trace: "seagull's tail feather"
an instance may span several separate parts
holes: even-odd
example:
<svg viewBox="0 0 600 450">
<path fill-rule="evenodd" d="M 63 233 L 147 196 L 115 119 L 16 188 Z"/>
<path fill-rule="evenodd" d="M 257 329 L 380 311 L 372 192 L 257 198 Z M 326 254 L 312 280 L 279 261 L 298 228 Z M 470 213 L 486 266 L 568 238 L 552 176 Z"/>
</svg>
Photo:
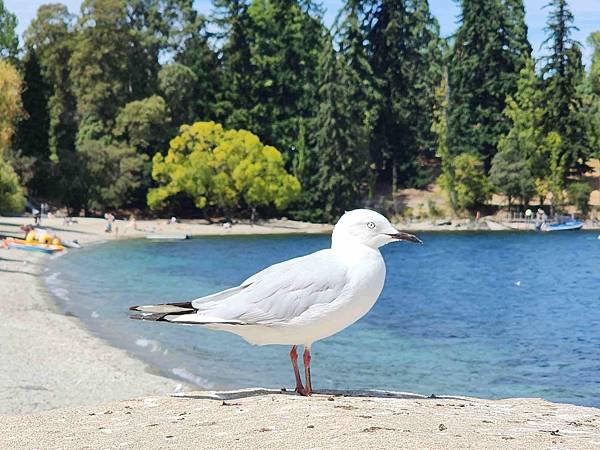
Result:
<svg viewBox="0 0 600 450">
<path fill-rule="evenodd" d="M 150 313 L 170 313 L 179 314 L 192 313 L 196 311 L 197 309 L 193 307 L 191 302 L 182 302 L 178 303 L 159 304 L 151 305 L 131 306 L 128 310 Z"/>
<path fill-rule="evenodd" d="M 164 321 L 174 323 L 202 325 L 244 325 L 245 323 L 238 320 L 231 320 L 197 314 L 197 309 L 193 307 L 191 302 L 186 302 L 182 303 L 177 303 L 150 305 L 133 306 L 128 309 L 141 313 L 129 315 L 131 319 L 151 321 Z"/>
</svg>

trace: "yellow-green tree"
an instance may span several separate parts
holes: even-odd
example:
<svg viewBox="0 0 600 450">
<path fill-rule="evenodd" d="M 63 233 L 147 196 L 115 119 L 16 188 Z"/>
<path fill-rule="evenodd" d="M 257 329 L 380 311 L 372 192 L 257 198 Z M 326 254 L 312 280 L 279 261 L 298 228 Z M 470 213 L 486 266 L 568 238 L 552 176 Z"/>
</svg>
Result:
<svg viewBox="0 0 600 450">
<path fill-rule="evenodd" d="M 14 67 L 6 61 L 0 60 L 0 211 L 17 211 L 22 209 L 24 205 L 24 199 L 22 189 L 20 186 L 18 177 L 13 168 L 4 158 L 4 151 L 9 145 L 15 129 L 15 124 L 17 119 L 22 113 L 21 99 L 22 81 L 18 73 Z"/>
<path fill-rule="evenodd" d="M 16 69 L 9 63 L 0 59 L 0 152 L 8 146 L 15 129 L 15 123 L 17 119 L 22 113 L 21 95 L 22 87 L 22 81 L 20 76 Z"/>
<path fill-rule="evenodd" d="M 489 183 L 485 175 L 482 161 L 477 156 L 467 153 L 462 153 L 454 158 L 452 163 L 454 167 L 454 187 L 456 194 L 457 207 L 464 210 L 473 211 L 478 207 L 482 206 L 488 199 L 491 191 Z"/>
<path fill-rule="evenodd" d="M 166 157 L 159 153 L 154 156 L 152 163 L 152 177 L 160 186 L 150 190 L 148 194 L 148 204 L 152 209 L 162 208 L 170 197 L 180 194 L 188 195 L 200 209 L 210 206 L 222 209 L 239 208 L 254 208 L 273 205 L 278 209 L 283 209 L 299 195 L 300 183 L 296 178 L 286 172 L 281 153 L 274 147 L 262 144 L 257 136 L 246 130 L 224 130 L 222 126 L 214 122 L 197 122 L 191 125 L 182 125 L 179 135 L 172 139 Z"/>
</svg>

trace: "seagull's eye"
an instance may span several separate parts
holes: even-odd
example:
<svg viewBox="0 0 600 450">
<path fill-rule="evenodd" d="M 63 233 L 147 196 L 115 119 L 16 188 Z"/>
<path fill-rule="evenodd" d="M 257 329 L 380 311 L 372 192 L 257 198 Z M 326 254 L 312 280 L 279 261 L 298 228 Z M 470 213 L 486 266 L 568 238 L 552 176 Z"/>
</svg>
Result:
<svg viewBox="0 0 600 450">
<path fill-rule="evenodd" d="M 376 226 L 374 222 L 370 221 L 371 222 L 367 222 L 367 227 L 372 230 L 376 228 Z"/>
</svg>

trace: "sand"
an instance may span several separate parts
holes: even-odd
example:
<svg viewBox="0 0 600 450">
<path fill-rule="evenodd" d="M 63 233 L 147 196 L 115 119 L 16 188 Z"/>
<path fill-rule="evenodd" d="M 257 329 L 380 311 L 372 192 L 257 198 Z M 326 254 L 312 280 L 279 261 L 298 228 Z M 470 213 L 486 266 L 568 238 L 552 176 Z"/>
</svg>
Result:
<svg viewBox="0 0 600 450">
<path fill-rule="evenodd" d="M 412 394 L 390 396 L 372 392 L 367 393 L 327 393 L 304 398 L 285 392 L 255 389 L 228 393 L 194 392 L 191 387 L 153 373 L 148 366 L 90 333 L 77 319 L 60 314 L 40 280 L 50 257 L 21 251 L 0 249 L 0 349 L 0 448 L 285 448 L 600 448 L 600 409 L 552 403 L 537 399 L 484 400 L 471 398 L 425 398 Z M 78 224 L 65 226 L 59 218 L 44 222 L 65 239 L 77 239 L 84 245 L 93 245 L 103 240 L 142 236 L 150 231 L 202 234 L 301 233 L 327 232 L 330 227 L 286 221 L 276 221 L 260 225 L 235 225 L 229 230 L 217 225 L 189 224 L 166 225 L 166 221 L 138 222 L 139 232 L 118 222 L 119 233 L 105 234 L 102 219 L 80 219 Z M 21 235 L 18 226 L 29 219 L 0 217 L 0 234 Z"/>
<path fill-rule="evenodd" d="M 25 416 L 0 416 L 0 448 L 120 448 L 139 449 L 162 448 L 275 448 L 279 449 L 352 448 L 473 449 L 492 448 L 537 449 L 557 448 L 600 449 L 600 409 L 560 405 L 536 399 L 517 399 L 490 401 L 468 398 L 422 398 L 412 395 L 400 395 L 395 398 L 319 395 L 308 398 L 266 390 L 245 390 L 216 397 L 212 392 L 191 392 L 178 397 L 149 397 L 94 406 L 72 408 Z"/>
</svg>

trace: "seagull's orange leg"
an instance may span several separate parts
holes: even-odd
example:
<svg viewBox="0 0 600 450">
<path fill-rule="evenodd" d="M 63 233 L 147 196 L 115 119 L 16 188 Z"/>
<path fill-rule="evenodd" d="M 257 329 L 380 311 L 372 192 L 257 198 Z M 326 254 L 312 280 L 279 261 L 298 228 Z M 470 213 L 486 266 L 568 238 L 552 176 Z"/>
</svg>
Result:
<svg viewBox="0 0 600 450">
<path fill-rule="evenodd" d="M 295 344 L 290 351 L 290 359 L 291 359 L 295 377 L 296 381 L 296 386 L 295 390 L 298 394 L 302 395 L 306 395 L 305 390 L 303 386 L 301 378 L 297 361 L 298 357 L 297 351 L 297 347 Z"/>
<path fill-rule="evenodd" d="M 303 359 L 305 371 L 305 380 L 306 384 L 305 395 L 311 396 L 312 392 L 311 378 L 310 371 L 310 364 L 311 360 L 310 347 L 305 346 L 303 355 Z"/>
</svg>

